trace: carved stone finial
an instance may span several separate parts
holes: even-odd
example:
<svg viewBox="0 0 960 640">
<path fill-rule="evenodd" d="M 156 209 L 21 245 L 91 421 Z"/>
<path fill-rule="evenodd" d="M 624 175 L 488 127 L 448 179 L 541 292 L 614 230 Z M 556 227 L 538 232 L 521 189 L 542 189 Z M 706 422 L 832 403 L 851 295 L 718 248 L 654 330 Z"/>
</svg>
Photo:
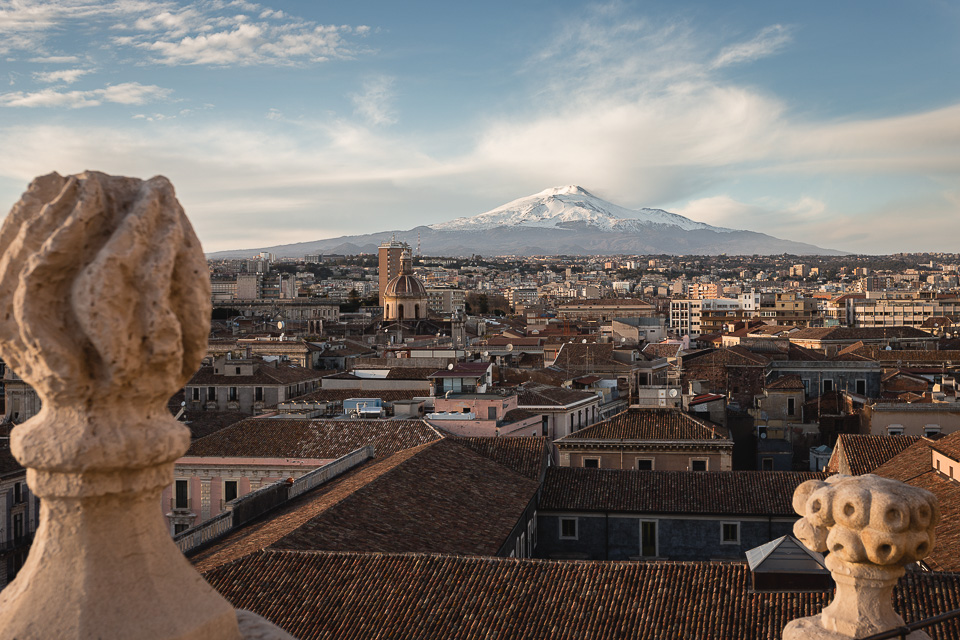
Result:
<svg viewBox="0 0 960 640">
<path fill-rule="evenodd" d="M 165 403 L 190 378 L 205 353 L 210 317 L 210 286 L 203 251 L 167 180 L 159 176 L 148 181 L 89 172 L 67 177 L 52 174 L 35 179 L 0 227 L 0 354 L 13 369 L 35 388 L 43 403 L 39 414 L 12 432 L 12 451 L 27 469 L 28 483 L 42 499 L 40 526 L 25 567 L 0 595 L 0 638 L 171 638 L 240 639 L 235 610 L 203 581 L 173 543 L 160 515 L 160 491 L 172 481 L 174 461 L 189 448 L 189 430 L 171 417 Z"/>
<path fill-rule="evenodd" d="M 835 599 L 819 615 L 792 621 L 784 630 L 783 640 L 858 638 L 901 626 L 904 620 L 892 609 L 892 590 L 905 571 L 904 566 L 928 556 L 935 543 L 934 529 L 939 521 L 939 511 L 936 497 L 928 491 L 874 475 L 859 476 L 834 475 L 825 481 L 811 480 L 799 485 L 793 497 L 794 510 L 803 517 L 794 525 L 794 534 L 811 550 L 828 553 L 826 563 L 837 585 Z M 925 633 L 917 631 L 908 637 L 912 640 L 928 639 Z"/>
</svg>

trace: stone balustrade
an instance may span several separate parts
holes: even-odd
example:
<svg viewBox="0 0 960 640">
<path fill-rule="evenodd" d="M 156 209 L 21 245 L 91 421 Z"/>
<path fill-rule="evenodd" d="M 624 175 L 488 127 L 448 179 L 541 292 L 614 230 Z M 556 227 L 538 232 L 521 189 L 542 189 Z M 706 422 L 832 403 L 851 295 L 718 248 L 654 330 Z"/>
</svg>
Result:
<svg viewBox="0 0 960 640">
<path fill-rule="evenodd" d="M 169 414 L 166 400 L 184 385 L 205 355 L 211 313 L 209 277 L 204 254 L 168 180 L 159 176 L 148 181 L 89 172 L 73 176 L 48 175 L 35 179 L 0 227 L 0 356 L 41 396 L 42 411 L 12 432 L 11 450 L 26 470 L 29 487 L 42 499 L 40 524 L 29 558 L 15 580 L 0 593 L 0 640 L 112 638 L 235 640 L 242 638 L 291 638 L 288 634 L 252 614 L 237 611 L 199 576 L 172 541 L 157 510 L 161 490 L 172 482 L 174 461 L 188 450 L 190 431 Z"/>
<path fill-rule="evenodd" d="M 892 591 L 908 564 L 918 561 L 930 553 L 935 543 L 934 529 L 940 518 L 936 497 L 928 491 L 874 475 L 859 476 L 835 475 L 825 481 L 809 480 L 798 487 L 793 498 L 794 509 L 801 517 L 794 526 L 794 534 L 811 550 L 828 553 L 825 562 L 837 585 L 834 600 L 819 615 L 792 621 L 784 629 L 783 640 L 838 640 L 860 638 L 903 626 L 904 621 L 892 608 Z M 929 640 L 929 636 L 920 630 L 908 635 L 909 640 Z"/>
</svg>

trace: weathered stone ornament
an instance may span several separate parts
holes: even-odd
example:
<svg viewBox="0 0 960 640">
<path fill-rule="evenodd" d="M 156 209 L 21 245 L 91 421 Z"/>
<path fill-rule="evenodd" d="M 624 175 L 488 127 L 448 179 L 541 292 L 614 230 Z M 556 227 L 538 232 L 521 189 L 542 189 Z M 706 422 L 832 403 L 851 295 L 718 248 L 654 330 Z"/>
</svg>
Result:
<svg viewBox="0 0 960 640">
<path fill-rule="evenodd" d="M 199 576 L 172 541 L 161 516 L 159 493 L 172 482 L 174 461 L 187 451 L 190 434 L 166 409 L 167 399 L 185 384 L 205 355 L 211 308 L 209 279 L 203 251 L 167 179 L 160 176 L 147 181 L 90 172 L 64 178 L 55 173 L 35 179 L 0 227 L 0 355 L 41 396 L 41 413 L 13 431 L 11 449 L 27 470 L 28 484 L 42 499 L 40 525 L 27 562 L 14 581 L 0 593 L 0 639 L 161 638 L 223 640 L 242 638 L 237 612 Z M 251 614 L 239 613 L 244 627 L 257 630 L 257 637 L 290 638 L 283 631 L 264 632 L 265 621 L 245 621 Z"/>
<path fill-rule="evenodd" d="M 892 592 L 906 565 L 919 560 L 929 554 L 935 543 L 934 529 L 939 520 L 939 511 L 936 497 L 928 491 L 874 475 L 832 476 L 825 481 L 811 480 L 799 485 L 793 497 L 794 510 L 803 517 L 794 525 L 794 535 L 813 551 L 828 552 L 825 562 L 837 585 L 835 598 L 819 615 L 792 621 L 784 628 L 783 640 L 837 640 L 864 637 L 905 625 L 904 621 L 892 608 Z M 908 635 L 909 640 L 929 640 L 929 636 L 920 630 Z"/>
</svg>

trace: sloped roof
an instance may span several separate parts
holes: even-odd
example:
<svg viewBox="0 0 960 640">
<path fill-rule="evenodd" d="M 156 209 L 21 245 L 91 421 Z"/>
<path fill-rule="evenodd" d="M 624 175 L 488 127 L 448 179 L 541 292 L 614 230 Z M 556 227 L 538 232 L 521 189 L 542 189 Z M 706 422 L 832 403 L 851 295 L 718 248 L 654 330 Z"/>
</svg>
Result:
<svg viewBox="0 0 960 640">
<path fill-rule="evenodd" d="M 765 385 L 765 389 L 776 390 L 788 390 L 792 391 L 797 390 L 801 391 L 805 389 L 803 382 L 800 376 L 796 374 L 791 374 L 779 377 Z"/>
<path fill-rule="evenodd" d="M 844 456 L 850 475 L 860 475 L 871 472 L 918 441 L 919 436 L 891 435 L 840 434 L 832 458 L 838 460 Z M 842 471 L 839 465 L 831 460 L 830 470 L 836 472 Z"/>
<path fill-rule="evenodd" d="M 814 573 L 827 573 L 822 555 L 808 549 L 795 538 L 789 535 L 785 535 L 746 552 L 747 564 L 752 572 Z"/>
<path fill-rule="evenodd" d="M 493 447 L 488 450 L 456 438 L 446 438 L 367 463 L 295 499 L 262 518 L 231 533 L 191 559 L 202 572 L 266 547 L 275 549 L 392 552 L 430 552 L 478 555 L 496 555 L 540 487 L 539 482 L 495 461 L 495 457 L 522 468 L 528 466 L 521 451 Z"/>
<path fill-rule="evenodd" d="M 534 382 L 526 382 L 517 387 L 519 408 L 534 406 L 550 406 L 561 407 L 591 399 L 597 398 L 596 392 L 572 390 Z"/>
<path fill-rule="evenodd" d="M 302 640 L 364 640 L 373 637 L 401 640 L 619 640 L 623 638 L 671 638 L 749 640 L 780 638 L 784 626 L 792 619 L 815 615 L 832 599 L 832 591 L 755 593 L 750 590 L 750 573 L 745 563 L 582 562 L 463 557 L 414 554 L 400 555 L 260 551 L 206 574 L 206 580 L 235 606 L 260 614 Z M 894 608 L 910 623 L 960 606 L 960 575 L 909 571 L 894 588 Z M 926 629 L 937 640 L 960 637 L 960 620 L 951 620 Z"/>
<path fill-rule="evenodd" d="M 792 502 L 793 493 L 801 483 L 811 479 L 825 479 L 827 474 L 815 472 L 745 471 L 652 471 L 551 467 L 547 471 L 540 503 L 540 511 L 602 511 L 619 512 L 780 516 L 795 517 Z"/>
<path fill-rule="evenodd" d="M 960 571 L 960 484 L 937 472 L 932 465 L 932 455 L 933 443 L 925 438 L 919 440 L 874 470 L 876 475 L 897 480 L 932 492 L 938 499 L 941 516 L 940 522 L 936 528 L 936 542 L 930 555 L 922 561 L 934 571 Z M 960 436 L 956 433 L 936 442 L 938 446 L 948 438 Z"/>
<path fill-rule="evenodd" d="M 186 455 L 192 457 L 248 457 L 336 459 L 368 444 L 373 444 L 376 456 L 380 457 L 439 439 L 441 435 L 423 420 L 311 420 L 268 418 L 249 418 L 193 442 Z"/>
<path fill-rule="evenodd" d="M 804 328 L 787 336 L 791 341 L 798 340 L 881 340 L 885 338 L 895 339 L 908 338 L 931 338 L 930 334 L 922 330 L 907 326 L 893 326 L 889 327 L 850 327 Z"/>
<path fill-rule="evenodd" d="M 676 409 L 630 409 L 570 434 L 556 441 L 559 445 L 598 440 L 713 440 L 727 438 L 728 434 L 725 428 Z"/>
</svg>

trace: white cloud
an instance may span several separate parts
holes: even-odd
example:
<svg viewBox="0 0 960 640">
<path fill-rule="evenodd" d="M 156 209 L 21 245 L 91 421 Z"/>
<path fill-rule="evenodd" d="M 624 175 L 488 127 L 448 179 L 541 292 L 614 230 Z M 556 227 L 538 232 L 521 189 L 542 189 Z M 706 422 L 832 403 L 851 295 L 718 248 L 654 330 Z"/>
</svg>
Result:
<svg viewBox="0 0 960 640">
<path fill-rule="evenodd" d="M 793 39 L 789 28 L 779 24 L 775 24 L 764 28 L 752 39 L 746 42 L 739 43 L 725 47 L 711 63 L 711 67 L 718 68 L 736 64 L 747 63 L 772 55 L 778 52 Z"/>
<path fill-rule="evenodd" d="M 395 124 L 397 120 L 397 116 L 393 108 L 392 103 L 395 95 L 393 89 L 395 82 L 393 77 L 381 76 L 363 82 L 363 94 L 351 94 L 350 98 L 354 106 L 355 113 L 361 116 L 368 123 L 376 126 Z"/>
<path fill-rule="evenodd" d="M 57 3 L 18 0 L 6 7 L 0 1 L 0 53 L 28 50 L 36 61 L 76 61 L 79 56 L 64 56 L 44 51 L 48 43 L 67 31 L 112 32 L 111 42 L 118 47 L 132 47 L 150 53 L 152 62 L 170 65 L 299 65 L 355 56 L 364 51 L 354 40 L 368 33 L 368 27 L 322 25 L 248 2 L 223 2 L 219 0 L 203 0 L 183 6 L 160 0 L 114 0 L 100 3 L 89 0 L 63 0 Z M 103 43 L 94 36 L 87 44 L 93 56 Z"/>
<path fill-rule="evenodd" d="M 63 63 L 75 63 L 80 61 L 79 56 L 46 56 L 44 57 L 37 57 L 29 59 L 28 61 L 34 63 L 48 63 L 52 64 Z"/>
<path fill-rule="evenodd" d="M 33 73 L 33 77 L 36 81 L 44 83 L 56 83 L 71 84 L 77 81 L 83 76 L 89 74 L 93 70 L 87 69 L 66 69 L 46 72 L 37 72 Z"/>
<path fill-rule="evenodd" d="M 15 92 L 0 94 L 0 106 L 13 107 L 58 107 L 77 108 L 98 106 L 104 103 L 111 103 L 129 105 L 140 105 L 149 102 L 169 98 L 171 90 L 152 85 L 142 85 L 135 82 L 107 86 L 101 89 L 64 92 L 51 88 L 31 93 Z"/>
</svg>

